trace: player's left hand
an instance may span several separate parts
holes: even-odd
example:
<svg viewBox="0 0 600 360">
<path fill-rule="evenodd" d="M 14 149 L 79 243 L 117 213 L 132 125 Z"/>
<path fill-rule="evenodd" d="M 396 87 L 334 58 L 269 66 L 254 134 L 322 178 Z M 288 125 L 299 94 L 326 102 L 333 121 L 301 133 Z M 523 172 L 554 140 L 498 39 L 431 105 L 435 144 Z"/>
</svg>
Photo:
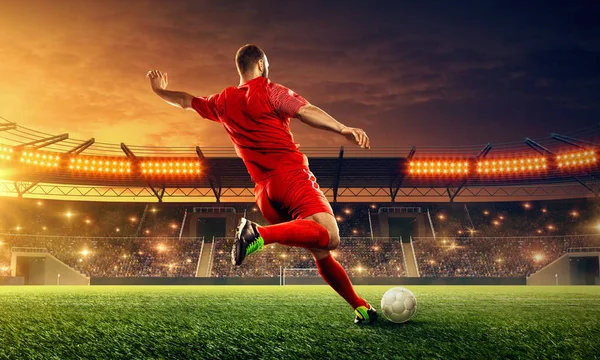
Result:
<svg viewBox="0 0 600 360">
<path fill-rule="evenodd" d="M 350 141 L 354 142 L 362 148 L 366 149 L 370 149 L 370 140 L 367 135 L 365 131 L 359 128 L 355 128 L 345 127 L 340 133 Z"/>
<path fill-rule="evenodd" d="M 162 89 L 166 89 L 166 88 L 168 84 L 167 74 L 165 71 L 164 75 L 161 71 L 157 70 L 152 70 L 147 73 L 147 77 L 150 79 L 151 86 L 153 90 Z"/>
</svg>

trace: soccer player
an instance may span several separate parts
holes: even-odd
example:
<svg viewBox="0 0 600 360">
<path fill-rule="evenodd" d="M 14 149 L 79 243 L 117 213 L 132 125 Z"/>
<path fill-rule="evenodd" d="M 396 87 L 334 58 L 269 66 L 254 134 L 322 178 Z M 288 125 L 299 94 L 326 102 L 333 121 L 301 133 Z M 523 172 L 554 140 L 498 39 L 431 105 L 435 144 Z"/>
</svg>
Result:
<svg viewBox="0 0 600 360">
<path fill-rule="evenodd" d="M 328 284 L 350 304 L 356 314 L 355 323 L 369 323 L 375 320 L 378 312 L 366 301 L 357 295 L 345 271 L 329 252 L 340 245 L 339 229 L 331 207 L 316 181 L 315 177 L 309 169 L 307 157 L 299 151 L 289 127 L 290 118 L 295 118 L 312 127 L 341 135 L 365 149 L 370 149 L 370 140 L 362 129 L 344 126 L 325 112 L 288 88 L 269 80 L 269 63 L 264 51 L 255 45 L 245 45 L 236 52 L 235 60 L 240 79 L 240 85 L 228 87 L 220 93 L 205 97 L 197 97 L 185 92 L 165 90 L 168 83 L 167 74 L 154 70 L 147 73 L 153 91 L 169 104 L 182 108 L 196 111 L 201 117 L 221 123 L 229 135 L 238 155 L 243 160 L 254 183 L 256 203 L 270 226 L 261 226 L 242 218 L 236 234 L 236 241 L 232 250 L 232 263 L 240 266 L 245 258 L 272 243 L 305 248 L 314 256 L 319 273 Z"/>
</svg>

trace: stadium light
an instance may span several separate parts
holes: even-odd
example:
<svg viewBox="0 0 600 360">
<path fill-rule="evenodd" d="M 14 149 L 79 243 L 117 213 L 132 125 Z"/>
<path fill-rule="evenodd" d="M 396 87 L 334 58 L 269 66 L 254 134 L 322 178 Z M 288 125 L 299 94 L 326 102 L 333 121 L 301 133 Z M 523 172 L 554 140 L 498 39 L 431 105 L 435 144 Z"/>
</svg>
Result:
<svg viewBox="0 0 600 360">
<path fill-rule="evenodd" d="M 499 217 L 500 220 L 504 220 L 505 217 L 501 215 Z"/>
<path fill-rule="evenodd" d="M 498 220 L 494 220 L 493 223 L 495 226 L 499 226 L 500 224 L 500 222 Z"/>
<path fill-rule="evenodd" d="M 494 159 L 477 162 L 477 172 L 481 175 L 515 174 L 525 174 L 538 173 L 547 170 L 547 161 L 545 157 L 530 158 L 510 158 Z"/>
<path fill-rule="evenodd" d="M 9 147 L 3 146 L 5 147 L 0 148 L 0 159 L 5 160 L 11 160 L 11 154 L 13 153 L 13 149 Z"/>
<path fill-rule="evenodd" d="M 580 214 L 576 211 L 573 211 L 569 214 L 574 217 L 578 217 L 579 215 Z"/>
<path fill-rule="evenodd" d="M 283 253 L 279 255 L 281 256 L 279 257 L 286 258 L 287 256 L 287 254 Z"/>
<path fill-rule="evenodd" d="M 527 203 L 526 203 L 523 205 L 525 209 L 530 209 L 531 208 L 531 204 Z"/>
<path fill-rule="evenodd" d="M 441 176 L 446 177 L 467 175 L 469 171 L 469 163 L 465 160 L 457 159 L 453 160 L 441 159 L 426 159 L 421 161 L 409 162 L 409 173 L 413 175 L 422 176 Z"/>
<path fill-rule="evenodd" d="M 171 227 L 172 229 L 176 229 L 178 226 L 176 224 L 172 224 Z"/>
<path fill-rule="evenodd" d="M 89 253 L 87 249 L 85 249 L 80 252 L 83 256 L 87 256 Z"/>
<path fill-rule="evenodd" d="M 379 251 L 380 249 L 380 247 L 378 246 L 373 246 L 373 251 Z"/>
<path fill-rule="evenodd" d="M 192 261 L 192 259 L 188 259 L 190 258 L 186 259 L 187 264 L 188 263 L 191 263 Z"/>
<path fill-rule="evenodd" d="M 499 258 L 495 260 L 497 261 L 495 262 L 502 263 L 503 261 L 503 259 Z"/>
<path fill-rule="evenodd" d="M 130 220 L 132 223 L 136 221 L 137 219 L 135 217 L 131 217 Z"/>
<path fill-rule="evenodd" d="M 538 234 L 542 234 L 544 232 L 540 229 L 538 229 L 537 232 Z"/>
<path fill-rule="evenodd" d="M 201 169 L 200 162 L 188 158 L 186 159 L 179 159 L 176 161 L 170 160 L 172 161 L 156 160 L 141 163 L 142 175 L 147 176 L 181 176 L 198 175 L 202 172 Z"/>
<path fill-rule="evenodd" d="M 487 216 L 488 214 L 489 216 L 490 212 L 486 210 L 484 210 L 483 214 Z"/>
<path fill-rule="evenodd" d="M 374 204 L 372 204 L 371 207 L 371 209 L 376 209 L 376 205 Z"/>
<path fill-rule="evenodd" d="M 543 213 L 547 213 L 547 209 L 543 208 L 542 211 Z"/>
<path fill-rule="evenodd" d="M 549 225 L 547 226 L 548 230 L 553 230 L 556 228 L 552 225 Z"/>
<path fill-rule="evenodd" d="M 258 210 L 258 208 L 257 207 L 253 207 L 252 210 L 253 212 L 257 212 Z"/>
<path fill-rule="evenodd" d="M 22 228 L 19 226 L 17 226 L 16 229 L 18 231 L 20 231 Z"/>
<path fill-rule="evenodd" d="M 116 232 L 120 232 L 120 228 L 117 227 L 116 230 Z"/>
<path fill-rule="evenodd" d="M 91 224 L 91 220 L 90 219 L 86 219 L 85 222 L 87 224 Z"/>
<path fill-rule="evenodd" d="M 351 209 L 347 208 L 345 210 L 344 208 L 344 212 L 346 215 L 350 215 L 352 213 Z"/>
<path fill-rule="evenodd" d="M 70 219 L 73 215 L 71 212 L 67 212 L 66 215 L 66 217 Z"/>
<path fill-rule="evenodd" d="M 344 219 L 340 216 L 336 216 L 336 220 L 339 222 L 342 222 L 343 220 Z"/>
<path fill-rule="evenodd" d="M 156 213 L 157 209 L 153 207 L 151 210 L 153 213 Z"/>
<path fill-rule="evenodd" d="M 356 229 L 352 229 L 352 233 L 355 235 L 359 233 L 358 232 Z"/>
<path fill-rule="evenodd" d="M 537 262 L 541 261 L 544 258 L 542 254 L 535 254 L 534 259 Z"/>
<path fill-rule="evenodd" d="M 577 168 L 588 167 L 593 166 L 596 162 L 596 157 L 594 151 L 582 151 L 578 152 L 570 153 L 565 153 L 557 155 L 556 159 L 557 167 L 561 169 L 568 168 Z"/>
<path fill-rule="evenodd" d="M 443 214 L 439 214 L 438 217 L 440 220 L 444 220 L 445 219 L 445 215 Z"/>
<path fill-rule="evenodd" d="M 46 152 L 42 152 L 24 151 L 21 155 L 20 162 L 27 165 L 32 165 L 38 167 L 42 167 L 48 169 L 56 169 L 60 161 L 60 156 L 53 153 Z"/>
<path fill-rule="evenodd" d="M 39 207 L 40 206 L 44 204 L 40 201 L 36 201 L 38 202 L 36 203 Z"/>
<path fill-rule="evenodd" d="M 600 225 L 599 223 L 596 227 L 597 230 L 600 230 Z"/>
<path fill-rule="evenodd" d="M 435 260 L 431 259 L 430 261 L 429 259 L 429 263 L 432 265 L 435 265 L 436 264 Z"/>
<path fill-rule="evenodd" d="M 69 162 L 69 170 L 76 172 L 91 172 L 99 174 L 123 175 L 131 173 L 131 163 L 128 161 L 124 161 L 124 158 L 120 157 L 113 158 L 105 157 L 76 156 L 71 158 Z"/>
<path fill-rule="evenodd" d="M 150 230 L 148 229 L 146 229 L 145 232 L 145 234 L 150 234 Z"/>
<path fill-rule="evenodd" d="M 159 244 L 157 247 L 158 252 L 162 252 L 166 251 L 166 247 L 162 244 Z"/>
</svg>

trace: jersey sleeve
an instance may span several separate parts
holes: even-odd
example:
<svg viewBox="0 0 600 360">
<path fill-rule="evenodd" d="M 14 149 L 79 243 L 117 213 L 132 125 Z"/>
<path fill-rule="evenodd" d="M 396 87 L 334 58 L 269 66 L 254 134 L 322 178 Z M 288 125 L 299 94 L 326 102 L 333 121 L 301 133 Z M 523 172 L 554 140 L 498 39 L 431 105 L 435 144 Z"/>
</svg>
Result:
<svg viewBox="0 0 600 360">
<path fill-rule="evenodd" d="M 217 103 L 218 97 L 219 99 L 219 94 L 215 94 L 208 97 L 194 97 L 191 104 L 193 109 L 202 117 L 213 121 L 220 122 L 218 114 Z"/>
<path fill-rule="evenodd" d="M 308 104 L 308 101 L 291 90 L 281 85 L 273 83 L 273 85 L 270 90 L 269 97 L 271 103 L 280 116 L 287 118 L 296 117 L 298 110 L 303 106 Z"/>
</svg>

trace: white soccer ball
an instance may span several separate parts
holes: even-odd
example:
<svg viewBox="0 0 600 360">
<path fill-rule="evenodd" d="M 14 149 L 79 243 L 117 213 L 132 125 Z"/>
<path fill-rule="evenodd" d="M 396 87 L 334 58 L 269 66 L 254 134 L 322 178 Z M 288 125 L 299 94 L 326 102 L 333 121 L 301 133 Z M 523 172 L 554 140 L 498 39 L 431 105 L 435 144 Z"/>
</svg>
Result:
<svg viewBox="0 0 600 360">
<path fill-rule="evenodd" d="M 395 323 L 403 323 L 407 321 L 415 314 L 417 306 L 416 298 L 410 290 L 402 287 L 394 287 L 386 292 L 383 296 L 381 302 L 381 308 L 384 315 L 387 319 Z"/>
</svg>

